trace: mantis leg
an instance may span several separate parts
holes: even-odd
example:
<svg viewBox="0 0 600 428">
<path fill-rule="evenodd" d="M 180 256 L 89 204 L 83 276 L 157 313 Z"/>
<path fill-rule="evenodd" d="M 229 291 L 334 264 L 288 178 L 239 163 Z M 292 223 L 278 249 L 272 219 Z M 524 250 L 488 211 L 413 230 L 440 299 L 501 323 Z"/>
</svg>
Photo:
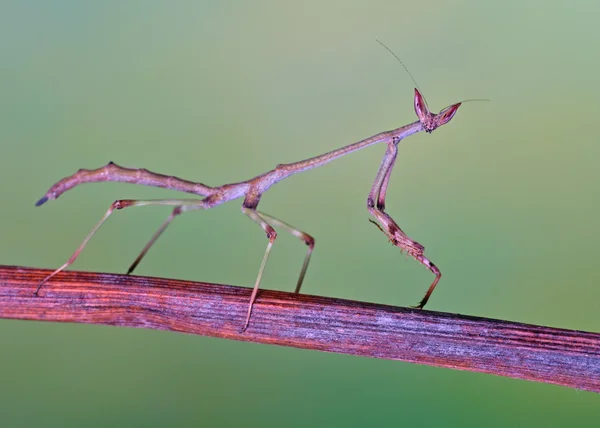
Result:
<svg viewBox="0 0 600 428">
<path fill-rule="evenodd" d="M 133 262 L 128 269 L 126 273 L 128 275 L 132 273 L 133 271 L 141 261 L 148 251 L 162 234 L 172 221 L 175 217 L 183 212 L 183 206 L 176 206 L 168 217 L 154 234 Z"/>
<path fill-rule="evenodd" d="M 388 148 L 376 177 L 375 181 L 369 194 L 367 205 L 370 212 L 377 221 L 376 225 L 389 239 L 392 244 L 405 251 L 419 262 L 429 269 L 435 276 L 434 280 L 427 291 L 424 297 L 416 307 L 420 309 L 424 307 L 441 277 L 441 273 L 437 267 L 429 260 L 424 255 L 424 247 L 420 244 L 410 239 L 400 228 L 396 223 L 385 211 L 385 198 L 390 176 L 397 157 L 397 145 L 398 141 L 395 140 L 388 144 Z"/>
<path fill-rule="evenodd" d="M 314 238 L 310 235 L 297 229 L 294 227 L 280 220 L 262 212 L 257 213 L 264 219 L 270 222 L 273 226 L 281 228 L 302 240 L 308 247 L 297 283 L 295 293 L 299 293 L 306 273 L 312 252 L 314 248 L 315 242 Z"/>
<path fill-rule="evenodd" d="M 41 281 L 34 294 L 37 296 L 39 291 L 44 284 L 54 276 L 74 263 L 89 241 L 95 234 L 102 225 L 114 211 L 129 207 L 153 205 L 160 206 L 175 206 L 181 210 L 190 209 L 205 209 L 210 207 L 206 198 L 202 200 L 189 199 L 175 200 L 118 200 L 113 202 L 107 211 L 96 225 L 91 230 L 77 249 L 65 263 Z"/>
<path fill-rule="evenodd" d="M 251 296 L 248 308 L 247 315 L 244 325 L 241 330 L 242 333 L 247 329 L 252 311 L 253 305 L 256 299 L 257 293 L 268 258 L 273 244 L 277 236 L 276 232 L 273 228 L 255 209 L 259 199 L 260 195 L 257 196 L 247 197 L 242 207 L 243 212 L 260 226 L 262 227 L 266 234 L 269 241 L 262 260 L 254 287 Z"/>
<path fill-rule="evenodd" d="M 309 262 L 312 251 L 314 247 L 314 238 L 307 234 L 282 221 L 264 213 L 249 208 L 243 207 L 242 211 L 269 233 L 267 226 L 271 225 L 276 227 L 280 227 L 295 236 L 303 240 L 307 244 L 308 248 L 296 287 L 296 293 L 299 293 Z M 177 215 L 180 215 L 182 212 L 194 209 L 201 209 L 204 207 L 196 206 L 176 206 L 169 216 L 155 233 L 132 264 L 127 273 L 131 273 L 139 263 L 146 253 Z M 266 263 L 270 249 L 276 237 L 275 231 L 273 230 L 274 236 L 271 238 L 264 256 L 252 296 L 248 314 L 244 327 L 244 331 L 248 325 L 252 306 L 255 300 L 258 289 Z"/>
<path fill-rule="evenodd" d="M 299 293 L 306 273 L 315 242 L 314 238 L 310 235 L 294 227 L 289 224 L 267 214 L 262 212 L 257 211 L 260 217 L 266 220 L 272 225 L 277 228 L 281 228 L 305 242 L 308 247 L 299 277 L 296 286 L 295 293 Z M 155 233 L 128 269 L 127 274 L 129 274 L 134 270 L 150 248 L 162 234 L 175 217 L 184 211 L 188 211 L 196 207 L 191 207 L 184 209 L 184 207 L 179 206 L 174 208 L 172 212 Z"/>
</svg>

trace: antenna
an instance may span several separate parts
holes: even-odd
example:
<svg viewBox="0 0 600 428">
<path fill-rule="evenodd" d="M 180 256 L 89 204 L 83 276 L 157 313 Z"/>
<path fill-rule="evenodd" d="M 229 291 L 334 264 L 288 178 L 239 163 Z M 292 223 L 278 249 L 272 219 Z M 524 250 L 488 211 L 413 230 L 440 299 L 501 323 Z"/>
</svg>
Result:
<svg viewBox="0 0 600 428">
<path fill-rule="evenodd" d="M 405 70 L 411 78 L 416 87 L 424 98 L 426 105 L 427 101 L 422 90 L 421 90 L 413 76 L 405 65 L 395 53 L 388 47 L 382 42 L 378 39 L 375 40 L 395 57 Z M 473 102 L 477 101 L 478 102 L 482 101 L 487 102 L 491 102 L 491 99 L 469 99 L 461 101 L 459 103 Z M 446 108 L 452 106 L 450 105 L 441 110 L 443 111 Z"/>
<path fill-rule="evenodd" d="M 416 81 L 413 76 L 405 65 L 395 53 L 388 47 L 382 42 L 378 39 L 375 40 L 397 59 L 397 60 L 402 66 L 408 74 L 412 80 L 416 87 L 422 95 L 425 100 L 426 104 L 427 102 L 424 95 Z"/>
<path fill-rule="evenodd" d="M 465 100 L 460 101 L 457 103 L 455 103 L 447 106 L 443 108 L 440 112 L 443 111 L 449 107 L 456 104 L 462 104 L 468 102 L 491 102 L 491 100 L 489 99 L 467 99 Z"/>
</svg>

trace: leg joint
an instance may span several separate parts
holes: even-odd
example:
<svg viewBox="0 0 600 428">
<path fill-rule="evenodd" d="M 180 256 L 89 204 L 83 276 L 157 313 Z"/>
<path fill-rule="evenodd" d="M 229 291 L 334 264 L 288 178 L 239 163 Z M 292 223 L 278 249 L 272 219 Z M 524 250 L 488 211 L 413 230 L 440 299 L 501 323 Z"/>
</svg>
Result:
<svg viewBox="0 0 600 428">
<path fill-rule="evenodd" d="M 113 202 L 112 207 L 114 209 L 120 210 L 124 208 L 129 207 L 135 204 L 136 201 L 132 200 L 124 199 L 122 200 L 117 200 Z"/>
<path fill-rule="evenodd" d="M 314 248 L 315 244 L 315 240 L 312 236 L 305 233 L 303 233 L 303 238 L 307 246 L 309 246 L 311 249 Z"/>
<path fill-rule="evenodd" d="M 277 233 L 271 226 L 267 225 L 266 225 L 265 229 L 267 238 L 270 240 L 268 241 L 274 242 L 277 237 Z"/>
</svg>

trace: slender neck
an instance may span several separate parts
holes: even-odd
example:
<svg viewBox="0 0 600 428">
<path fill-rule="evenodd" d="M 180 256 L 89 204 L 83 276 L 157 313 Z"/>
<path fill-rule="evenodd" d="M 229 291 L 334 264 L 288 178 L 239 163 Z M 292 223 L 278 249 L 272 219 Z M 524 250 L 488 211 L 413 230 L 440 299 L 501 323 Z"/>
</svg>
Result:
<svg viewBox="0 0 600 428">
<path fill-rule="evenodd" d="M 285 177 L 324 165 L 337 158 L 375 144 L 386 141 L 391 141 L 396 138 L 399 141 L 413 134 L 423 130 L 421 122 L 417 121 L 393 130 L 380 133 L 366 139 L 312 158 L 288 164 L 279 164 L 275 169 Z"/>
</svg>

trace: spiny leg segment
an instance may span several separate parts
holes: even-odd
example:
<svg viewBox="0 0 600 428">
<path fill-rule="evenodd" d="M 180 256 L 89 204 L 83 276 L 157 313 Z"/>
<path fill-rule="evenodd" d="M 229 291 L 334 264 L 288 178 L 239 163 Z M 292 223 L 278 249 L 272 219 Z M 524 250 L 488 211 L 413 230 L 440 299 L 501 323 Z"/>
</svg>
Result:
<svg viewBox="0 0 600 428">
<path fill-rule="evenodd" d="M 388 143 L 388 148 L 385 154 L 371 190 L 368 197 L 367 205 L 370 212 L 379 223 L 372 221 L 388 238 L 392 244 L 404 251 L 426 267 L 435 275 L 435 279 L 430 286 L 422 300 L 415 307 L 421 309 L 424 307 L 441 277 L 441 273 L 437 267 L 424 256 L 424 247 L 420 244 L 410 239 L 400 228 L 397 224 L 385 211 L 385 198 L 390 176 L 398 153 L 397 145 L 400 141 L 395 138 L 392 142 Z"/>
</svg>

